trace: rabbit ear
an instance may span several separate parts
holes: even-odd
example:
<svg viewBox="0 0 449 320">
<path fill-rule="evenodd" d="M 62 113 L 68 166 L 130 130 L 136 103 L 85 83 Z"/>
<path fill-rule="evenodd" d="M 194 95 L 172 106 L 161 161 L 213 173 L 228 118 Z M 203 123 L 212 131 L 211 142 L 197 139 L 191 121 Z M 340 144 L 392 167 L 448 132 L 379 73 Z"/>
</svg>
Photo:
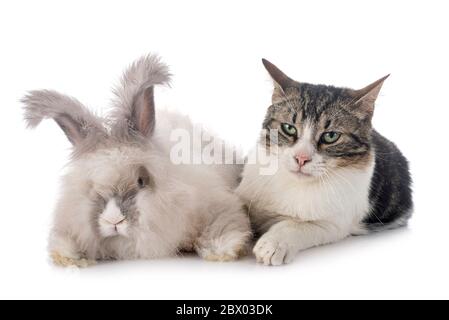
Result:
<svg viewBox="0 0 449 320">
<path fill-rule="evenodd" d="M 53 119 L 59 125 L 64 132 L 71 143 L 75 146 L 81 144 L 87 137 L 90 133 L 97 132 L 104 132 L 104 128 L 100 119 L 94 115 L 75 99 L 58 93 L 54 91 L 43 90 L 41 91 L 31 91 L 21 100 L 25 107 L 25 113 L 24 117 L 29 128 L 35 128 L 44 118 Z"/>
<path fill-rule="evenodd" d="M 155 114 L 154 93 L 154 89 L 151 85 L 151 87 L 144 89 L 143 92 L 137 94 L 134 102 L 132 108 L 131 118 L 129 123 L 132 129 L 139 132 L 144 136 L 150 136 L 152 133 L 155 126 Z"/>
<path fill-rule="evenodd" d="M 155 127 L 155 118 L 154 85 L 169 84 L 170 76 L 167 65 L 163 64 L 158 56 L 154 55 L 148 55 L 134 62 L 123 75 L 121 83 L 114 91 L 116 96 L 115 105 L 112 117 L 115 121 L 115 131 L 119 131 L 119 135 L 138 134 L 144 137 L 150 137 Z"/>
</svg>

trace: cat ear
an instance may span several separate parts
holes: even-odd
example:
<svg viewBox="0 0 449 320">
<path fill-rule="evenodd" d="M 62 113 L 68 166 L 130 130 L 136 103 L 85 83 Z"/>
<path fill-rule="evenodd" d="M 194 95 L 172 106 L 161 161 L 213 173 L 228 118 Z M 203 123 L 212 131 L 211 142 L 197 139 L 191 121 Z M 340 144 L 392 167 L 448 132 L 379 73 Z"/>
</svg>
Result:
<svg viewBox="0 0 449 320">
<path fill-rule="evenodd" d="M 374 111 L 374 105 L 377 98 L 384 82 L 391 74 L 385 76 L 365 87 L 361 89 L 357 90 L 352 90 L 351 94 L 354 98 L 356 102 L 353 105 L 361 112 L 365 115 L 370 114 L 371 115 Z"/>
<path fill-rule="evenodd" d="M 286 97 L 285 96 L 285 92 L 288 87 L 292 87 L 294 85 L 295 81 L 290 78 L 286 75 L 278 68 L 273 64 L 266 59 L 262 59 L 262 63 L 270 75 L 274 82 L 274 90 L 272 100 L 274 102 Z"/>
</svg>

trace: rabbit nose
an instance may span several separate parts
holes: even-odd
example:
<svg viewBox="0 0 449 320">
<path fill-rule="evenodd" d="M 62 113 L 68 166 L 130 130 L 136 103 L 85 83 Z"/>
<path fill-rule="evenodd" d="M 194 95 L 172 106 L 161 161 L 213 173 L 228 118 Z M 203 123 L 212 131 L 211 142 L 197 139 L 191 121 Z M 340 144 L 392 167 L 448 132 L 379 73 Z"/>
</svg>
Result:
<svg viewBox="0 0 449 320">
<path fill-rule="evenodd" d="M 124 220 L 125 222 L 125 217 L 116 217 L 118 218 L 113 221 L 111 221 L 105 220 L 107 221 L 111 224 L 117 225 L 123 222 Z"/>
<path fill-rule="evenodd" d="M 118 225 L 124 221 L 125 219 L 125 217 L 123 216 L 119 217 L 114 217 L 114 219 L 106 218 L 105 217 L 105 221 L 109 223 L 114 225 Z"/>
<path fill-rule="evenodd" d="M 104 221 L 113 225 L 117 225 L 121 223 L 126 219 L 125 215 L 123 215 L 115 200 L 111 199 L 112 200 L 109 200 L 101 216 L 101 217 Z"/>
</svg>

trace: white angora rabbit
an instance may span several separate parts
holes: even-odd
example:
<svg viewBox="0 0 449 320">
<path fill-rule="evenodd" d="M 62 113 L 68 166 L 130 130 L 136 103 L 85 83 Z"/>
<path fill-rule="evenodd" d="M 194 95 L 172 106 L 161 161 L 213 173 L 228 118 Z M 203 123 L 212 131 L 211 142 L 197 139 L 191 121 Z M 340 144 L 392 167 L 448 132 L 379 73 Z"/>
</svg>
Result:
<svg viewBox="0 0 449 320">
<path fill-rule="evenodd" d="M 205 259 L 223 261 L 236 259 L 245 251 L 251 236 L 249 219 L 240 200 L 232 191 L 237 185 L 241 167 L 237 165 L 221 164 L 174 164 L 170 158 L 170 151 L 174 144 L 169 134 L 175 129 L 185 129 L 191 134 L 195 128 L 187 117 L 166 111 L 158 111 L 156 116 L 153 94 L 155 85 L 167 84 L 170 77 L 167 66 L 155 55 L 149 55 L 137 61 L 126 71 L 120 84 L 115 91 L 116 97 L 111 114 L 105 118 L 97 117 L 75 99 L 52 91 L 32 91 L 23 100 L 25 107 L 25 118 L 29 127 L 35 127 L 45 118 L 54 119 L 73 145 L 73 155 L 62 181 L 62 193 L 56 207 L 53 227 L 50 237 L 49 250 L 54 263 L 65 266 L 69 265 L 84 266 L 95 260 L 153 258 L 174 255 L 183 250 L 194 250 Z M 225 145 L 227 151 L 234 149 Z"/>
</svg>

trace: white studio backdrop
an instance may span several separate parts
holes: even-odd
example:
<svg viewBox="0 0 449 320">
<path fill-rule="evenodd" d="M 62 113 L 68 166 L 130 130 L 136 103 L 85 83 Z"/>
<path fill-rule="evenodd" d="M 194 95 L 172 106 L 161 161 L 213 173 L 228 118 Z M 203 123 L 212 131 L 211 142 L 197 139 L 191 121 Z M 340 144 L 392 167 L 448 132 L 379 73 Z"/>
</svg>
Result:
<svg viewBox="0 0 449 320">
<path fill-rule="evenodd" d="M 449 298 L 449 259 L 447 247 L 449 243 L 449 211 L 447 207 L 448 109 L 448 8 L 447 1 L 165 1 L 18 1 L 0 3 L 0 105 L 3 111 L 0 128 L 2 151 L 0 159 L 2 208 L 0 212 L 0 298 L 168 298 L 191 299 L 201 298 L 268 299 L 329 298 Z M 411 163 L 415 195 L 415 215 L 407 229 L 366 237 L 351 238 L 334 245 L 314 249 L 301 253 L 293 264 L 278 268 L 257 266 L 252 256 L 236 263 L 217 264 L 205 262 L 193 256 L 153 261 L 121 262 L 106 264 L 85 270 L 63 270 L 51 266 L 47 260 L 46 244 L 53 207 L 58 193 L 58 179 L 68 158 L 70 145 L 54 122 L 46 121 L 35 131 L 25 130 L 19 99 L 29 90 L 51 88 L 74 96 L 101 114 L 106 111 L 112 95 L 110 89 L 117 81 L 122 71 L 131 61 L 148 52 L 158 52 L 171 67 L 173 75 L 172 87 L 156 89 L 157 106 L 178 109 L 246 150 L 255 142 L 271 95 L 271 82 L 260 61 L 265 56 L 296 80 L 359 88 L 391 72 L 378 100 L 374 121 L 376 129 L 398 144 Z"/>
</svg>

